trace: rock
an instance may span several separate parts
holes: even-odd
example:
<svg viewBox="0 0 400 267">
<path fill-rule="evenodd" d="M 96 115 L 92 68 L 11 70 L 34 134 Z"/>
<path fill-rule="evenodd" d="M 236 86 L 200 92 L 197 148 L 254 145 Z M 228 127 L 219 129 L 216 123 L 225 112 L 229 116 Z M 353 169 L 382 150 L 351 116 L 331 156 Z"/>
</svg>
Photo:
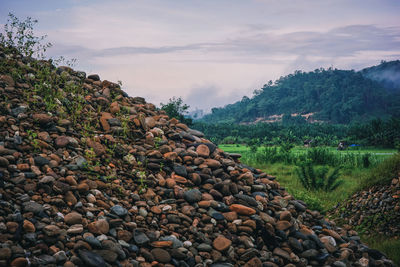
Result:
<svg viewBox="0 0 400 267">
<path fill-rule="evenodd" d="M 65 262 L 68 258 L 65 252 L 66 251 L 62 251 L 62 250 L 54 254 L 55 261 L 59 263 L 61 263 Z"/>
<path fill-rule="evenodd" d="M 58 236 L 62 232 L 60 228 L 55 225 L 48 225 L 43 228 L 43 231 L 47 236 L 52 237 Z"/>
<path fill-rule="evenodd" d="M 111 128 L 108 122 L 108 120 L 113 118 L 111 114 L 106 112 L 103 112 L 101 117 L 100 120 L 100 124 L 101 124 L 103 129 L 107 132 L 110 131 Z"/>
<path fill-rule="evenodd" d="M 274 249 L 273 252 L 274 254 L 279 256 L 287 260 L 291 260 L 290 254 L 286 251 L 278 247 Z"/>
<path fill-rule="evenodd" d="M 112 102 L 110 106 L 110 112 L 113 114 L 119 113 L 120 111 L 120 107 L 118 103 L 119 102 Z"/>
<path fill-rule="evenodd" d="M 243 205 L 237 204 L 233 204 L 230 206 L 230 210 L 237 212 L 238 214 L 245 215 L 252 215 L 256 213 L 256 211 L 254 209 L 247 207 Z"/>
<path fill-rule="evenodd" d="M 262 266 L 262 262 L 261 261 L 258 257 L 254 257 L 245 264 L 244 267 L 260 267 Z"/>
<path fill-rule="evenodd" d="M 138 230 L 135 230 L 133 233 L 133 237 L 136 244 L 140 246 L 144 245 L 150 242 L 150 240 L 146 235 L 146 234 Z"/>
<path fill-rule="evenodd" d="M 232 241 L 228 239 L 221 235 L 220 235 L 215 239 L 214 239 L 213 243 L 213 247 L 219 251 L 224 251 L 230 247 L 232 243 Z"/>
<path fill-rule="evenodd" d="M 111 212 L 115 214 L 120 217 L 126 216 L 128 211 L 126 209 L 119 205 L 116 205 L 111 208 Z"/>
<path fill-rule="evenodd" d="M 39 183 L 42 184 L 51 184 L 55 182 L 55 178 L 51 176 L 44 176 L 43 178 L 39 180 Z"/>
<path fill-rule="evenodd" d="M 194 203 L 199 202 L 202 198 L 202 193 L 197 189 L 193 189 L 191 190 L 185 191 L 184 196 L 185 200 L 190 203 Z"/>
<path fill-rule="evenodd" d="M 187 177 L 187 171 L 185 167 L 181 165 L 177 164 L 174 164 L 173 168 L 174 172 L 180 176 Z"/>
<path fill-rule="evenodd" d="M 98 74 L 91 74 L 90 76 L 89 74 L 87 78 L 92 80 L 95 81 L 100 81 L 100 78 Z"/>
<path fill-rule="evenodd" d="M 36 229 L 35 228 L 34 224 L 31 222 L 27 220 L 24 220 L 23 224 L 23 228 L 26 233 L 34 233 Z"/>
<path fill-rule="evenodd" d="M 151 253 L 156 261 L 163 263 L 169 263 L 171 261 L 171 257 L 169 253 L 165 250 L 160 248 L 155 248 L 151 250 Z"/>
<path fill-rule="evenodd" d="M 0 167 L 8 167 L 9 163 L 9 162 L 6 158 L 2 157 L 0 157 Z"/>
<path fill-rule="evenodd" d="M 65 136 L 59 136 L 55 139 L 55 143 L 56 147 L 61 148 L 66 147 L 69 143 L 69 138 Z"/>
<path fill-rule="evenodd" d="M 81 224 L 82 222 L 82 215 L 76 212 L 72 212 L 65 215 L 64 220 L 65 223 L 69 225 L 77 224 Z"/>
<path fill-rule="evenodd" d="M 15 117 L 17 117 L 21 114 L 25 113 L 28 109 L 28 106 L 22 105 L 20 106 L 19 106 L 15 108 L 14 107 L 11 111 L 11 115 Z"/>
<path fill-rule="evenodd" d="M 38 214 L 42 212 L 44 210 L 43 206 L 38 203 L 37 203 L 33 201 L 28 201 L 30 202 L 24 202 L 23 205 L 23 210 L 26 212 L 33 212 L 34 214 Z"/>
<path fill-rule="evenodd" d="M 88 227 L 89 231 L 96 234 L 107 234 L 109 231 L 109 224 L 106 219 L 102 219 L 98 220 L 89 224 Z"/>
<path fill-rule="evenodd" d="M 198 244 L 197 250 L 206 252 L 210 252 L 212 251 L 212 247 L 208 244 L 203 243 L 199 245 Z"/>
<path fill-rule="evenodd" d="M 87 250 L 79 250 L 79 254 L 80 258 L 87 266 L 96 267 L 106 267 L 106 264 L 103 258 L 99 255 Z"/>
<path fill-rule="evenodd" d="M 301 244 L 297 239 L 293 237 L 289 237 L 288 240 L 289 245 L 296 251 L 301 252 L 303 251 L 303 248 Z"/>
<path fill-rule="evenodd" d="M 73 224 L 75 225 L 71 225 L 67 231 L 68 234 L 79 234 L 83 232 L 83 225 L 81 224 Z"/>
<path fill-rule="evenodd" d="M 290 222 L 292 218 L 290 211 L 284 211 L 282 212 L 281 212 L 280 216 L 280 220 L 282 221 L 286 221 Z"/>
<path fill-rule="evenodd" d="M 24 267 L 28 266 L 28 262 L 26 258 L 22 257 L 17 257 L 19 258 L 15 258 L 10 264 L 10 267 Z"/>
<path fill-rule="evenodd" d="M 314 258 L 319 254 L 317 250 L 315 249 L 310 249 L 308 250 L 307 250 L 300 254 L 302 258 L 303 257 L 308 259 L 310 258 Z"/>
<path fill-rule="evenodd" d="M 87 143 L 89 147 L 91 147 L 96 155 L 96 156 L 100 156 L 106 153 L 106 150 L 103 145 L 98 142 L 94 141 L 90 139 L 86 141 L 88 142 Z"/>
<path fill-rule="evenodd" d="M 88 243 L 94 248 L 102 248 L 102 245 L 98 239 L 91 235 L 89 235 L 85 237 L 84 240 Z"/>
<path fill-rule="evenodd" d="M 284 231 L 282 230 L 286 230 L 288 229 L 292 226 L 290 222 L 286 221 L 278 221 L 276 225 L 276 229 L 280 230 Z"/>
<path fill-rule="evenodd" d="M 201 157 L 208 158 L 210 154 L 210 150 L 209 150 L 208 146 L 207 146 L 203 144 L 199 145 L 196 149 L 197 154 Z"/>
<path fill-rule="evenodd" d="M 46 124 L 52 121 L 52 117 L 50 115 L 42 113 L 36 113 L 38 114 L 33 114 L 32 119 L 33 117 L 33 120 L 38 122 L 40 124 Z"/>
<path fill-rule="evenodd" d="M 4 247 L 5 248 L 0 248 L 0 260 L 7 260 L 11 258 L 12 252 L 10 248 Z"/>
<path fill-rule="evenodd" d="M 47 159 L 41 156 L 36 156 L 34 159 L 35 164 L 38 166 L 40 166 L 49 165 L 50 161 Z"/>
</svg>

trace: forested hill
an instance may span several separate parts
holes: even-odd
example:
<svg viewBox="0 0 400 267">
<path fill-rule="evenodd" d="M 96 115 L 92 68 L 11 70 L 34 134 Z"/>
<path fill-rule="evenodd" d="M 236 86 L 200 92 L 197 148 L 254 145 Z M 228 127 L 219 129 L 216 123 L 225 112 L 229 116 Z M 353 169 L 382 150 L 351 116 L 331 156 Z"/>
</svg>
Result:
<svg viewBox="0 0 400 267">
<path fill-rule="evenodd" d="M 363 75 L 382 84 L 383 86 L 389 90 L 393 90 L 398 91 L 400 90 L 400 59 L 395 61 L 383 62 L 379 65 L 363 69 L 362 71 Z"/>
<path fill-rule="evenodd" d="M 379 65 L 359 71 L 331 69 L 317 69 L 311 72 L 297 71 L 279 79 L 274 82 L 270 81 L 259 90 L 255 91 L 252 98 L 245 97 L 240 101 L 221 108 L 213 108 L 212 113 L 205 116 L 201 121 L 212 123 L 226 122 L 237 123 L 270 122 L 285 120 L 294 120 L 314 122 L 319 121 L 344 124 L 356 121 L 363 121 L 379 117 L 400 116 L 400 90 L 396 90 L 398 84 L 393 77 L 400 77 L 400 60 L 390 62 L 383 62 Z"/>
</svg>

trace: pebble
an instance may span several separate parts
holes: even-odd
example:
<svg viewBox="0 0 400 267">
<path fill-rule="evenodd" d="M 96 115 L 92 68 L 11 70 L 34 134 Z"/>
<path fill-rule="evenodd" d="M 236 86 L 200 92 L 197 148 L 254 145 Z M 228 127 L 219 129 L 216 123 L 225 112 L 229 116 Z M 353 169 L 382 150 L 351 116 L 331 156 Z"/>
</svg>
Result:
<svg viewBox="0 0 400 267">
<path fill-rule="evenodd" d="M 187 202 L 191 203 L 195 203 L 200 201 L 202 197 L 202 193 L 197 189 L 192 189 L 190 190 L 189 190 L 184 193 L 184 197 Z"/>
<path fill-rule="evenodd" d="M 79 250 L 79 255 L 81 259 L 87 266 L 94 267 L 106 267 L 106 264 L 103 258 L 99 255 L 90 251 L 86 250 Z"/>
<path fill-rule="evenodd" d="M 155 248 L 151 250 L 151 254 L 152 254 L 156 261 L 163 263 L 169 263 L 171 261 L 171 257 L 169 253 L 165 250 L 160 248 Z"/>
<path fill-rule="evenodd" d="M 116 206 L 111 207 L 111 212 L 115 214 L 120 217 L 122 217 L 126 215 L 128 211 L 126 211 L 128 210 L 119 205 L 114 205 Z"/>
</svg>

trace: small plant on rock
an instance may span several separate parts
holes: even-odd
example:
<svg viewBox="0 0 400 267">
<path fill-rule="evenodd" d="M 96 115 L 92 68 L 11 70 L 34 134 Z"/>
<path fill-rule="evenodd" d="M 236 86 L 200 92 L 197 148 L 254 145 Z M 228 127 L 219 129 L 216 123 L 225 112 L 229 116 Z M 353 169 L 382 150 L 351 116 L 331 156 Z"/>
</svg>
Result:
<svg viewBox="0 0 400 267">
<path fill-rule="evenodd" d="M 49 48 L 53 45 L 50 43 L 41 43 L 47 36 L 35 36 L 33 31 L 33 27 L 38 21 L 28 16 L 24 21 L 20 21 L 13 13 L 9 13 L 7 23 L 4 25 L 3 32 L 0 33 L 0 44 L 7 48 L 11 49 L 14 48 L 24 56 L 30 57 L 35 56 L 39 58 L 44 58 L 44 54 L 48 48 Z"/>
<path fill-rule="evenodd" d="M 34 149 L 34 151 L 40 151 L 39 141 L 38 141 L 37 137 L 38 137 L 37 133 L 31 130 L 27 130 L 28 139 L 33 147 Z"/>
</svg>

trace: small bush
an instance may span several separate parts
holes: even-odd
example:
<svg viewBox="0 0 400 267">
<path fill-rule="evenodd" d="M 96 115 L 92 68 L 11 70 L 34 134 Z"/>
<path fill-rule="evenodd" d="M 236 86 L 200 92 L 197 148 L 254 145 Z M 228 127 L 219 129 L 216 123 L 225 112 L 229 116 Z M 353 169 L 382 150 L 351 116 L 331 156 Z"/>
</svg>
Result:
<svg viewBox="0 0 400 267">
<path fill-rule="evenodd" d="M 332 191 L 339 187 L 343 182 L 342 180 L 338 180 L 340 174 L 339 173 L 340 167 L 336 168 L 328 175 L 329 171 L 329 168 L 324 166 L 325 167 L 314 168 L 310 162 L 302 164 L 295 169 L 297 177 L 302 185 L 305 189 L 313 191 L 318 190 L 324 190 L 325 192 Z"/>
</svg>

